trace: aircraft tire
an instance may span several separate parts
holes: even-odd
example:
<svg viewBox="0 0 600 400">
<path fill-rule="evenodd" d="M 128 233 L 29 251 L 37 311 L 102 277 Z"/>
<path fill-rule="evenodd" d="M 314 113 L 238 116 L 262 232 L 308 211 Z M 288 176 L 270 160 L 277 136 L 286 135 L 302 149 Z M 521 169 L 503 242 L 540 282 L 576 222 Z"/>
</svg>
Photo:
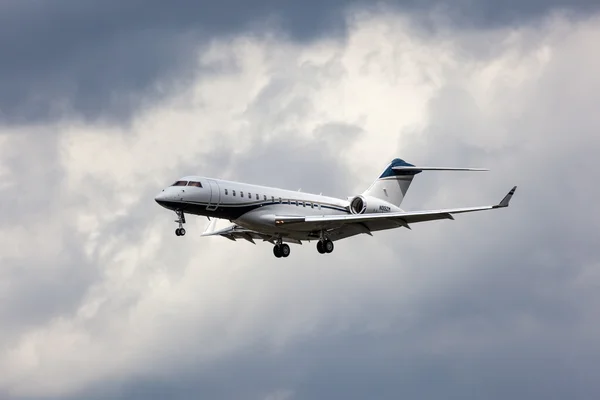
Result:
<svg viewBox="0 0 600 400">
<path fill-rule="evenodd" d="M 318 241 L 317 244 L 317 250 L 320 254 L 324 254 L 325 252 L 324 246 L 323 245 L 323 241 Z"/>
<path fill-rule="evenodd" d="M 273 253 L 276 258 L 281 258 L 282 256 L 282 254 L 281 249 L 279 245 L 275 245 L 273 248 Z"/>
<path fill-rule="evenodd" d="M 328 239 L 323 243 L 323 247 L 326 253 L 330 253 L 333 251 L 334 247 L 334 245 L 332 241 Z"/>
<path fill-rule="evenodd" d="M 280 248 L 280 252 L 283 258 L 290 256 L 290 248 L 288 244 L 282 244 Z"/>
</svg>

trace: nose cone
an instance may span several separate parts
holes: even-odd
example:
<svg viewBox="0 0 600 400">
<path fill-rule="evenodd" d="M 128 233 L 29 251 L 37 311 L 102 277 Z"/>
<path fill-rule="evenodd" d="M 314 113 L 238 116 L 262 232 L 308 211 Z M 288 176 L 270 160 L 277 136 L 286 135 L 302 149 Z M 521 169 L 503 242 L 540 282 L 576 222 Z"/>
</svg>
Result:
<svg viewBox="0 0 600 400">
<path fill-rule="evenodd" d="M 160 205 L 168 209 L 173 209 L 182 207 L 181 203 L 183 200 L 182 194 L 183 190 L 179 191 L 173 188 L 169 187 L 163 190 L 155 196 L 155 201 Z"/>
<path fill-rule="evenodd" d="M 167 195 L 166 195 L 164 190 L 155 196 L 155 200 L 159 205 L 163 205 L 166 203 L 167 199 Z"/>
</svg>

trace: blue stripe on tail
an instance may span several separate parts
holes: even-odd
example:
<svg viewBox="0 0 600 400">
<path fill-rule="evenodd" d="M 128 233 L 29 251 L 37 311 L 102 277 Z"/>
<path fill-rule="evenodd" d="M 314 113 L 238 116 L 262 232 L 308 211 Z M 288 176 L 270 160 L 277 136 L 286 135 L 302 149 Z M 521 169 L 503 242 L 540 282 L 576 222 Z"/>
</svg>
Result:
<svg viewBox="0 0 600 400">
<path fill-rule="evenodd" d="M 380 179 L 388 177 L 412 175 L 413 176 L 423 171 L 399 171 L 391 169 L 397 166 L 407 166 L 414 167 L 414 165 L 407 162 L 399 158 L 392 160 L 391 162 L 379 178 Z"/>
</svg>

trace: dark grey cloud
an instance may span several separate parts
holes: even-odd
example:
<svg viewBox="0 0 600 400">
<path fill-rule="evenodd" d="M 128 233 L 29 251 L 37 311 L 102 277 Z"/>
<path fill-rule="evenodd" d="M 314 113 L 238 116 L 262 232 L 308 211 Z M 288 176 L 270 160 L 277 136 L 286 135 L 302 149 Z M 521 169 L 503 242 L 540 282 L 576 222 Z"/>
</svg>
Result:
<svg viewBox="0 0 600 400">
<path fill-rule="evenodd" d="M 52 2 L 11 0 L 0 3 L 0 124 L 23 124 L 61 118 L 73 114 L 92 121 L 127 122 L 136 110 L 184 89 L 196 73 L 208 71 L 197 71 L 196 53 L 208 40 L 245 31 L 259 33 L 274 26 L 293 40 L 305 41 L 324 36 L 336 35 L 342 39 L 345 31 L 344 11 L 351 7 L 379 9 L 389 7 L 415 12 L 414 21 L 420 21 L 420 12 L 436 5 L 436 1 L 386 1 L 380 2 L 336 0 L 282 1 L 262 0 L 254 1 L 226 0 L 217 2 L 180 0 L 170 2 L 133 0 L 129 1 L 64 0 Z M 508 4 L 494 1 L 463 1 L 445 7 L 443 12 L 458 25 L 484 27 L 521 23 L 555 9 L 565 9 L 583 13 L 597 7 L 597 0 L 581 0 L 572 2 L 532 0 Z M 421 20 L 427 26 L 427 16 Z M 217 65 L 207 68 L 223 68 Z"/>
<path fill-rule="evenodd" d="M 508 396 L 560 399 L 566 396 L 585 399 L 595 397 L 600 387 L 590 374 L 585 373 L 584 368 L 593 368 L 593 358 L 582 358 L 576 373 L 571 369 L 574 365 L 555 360 L 569 357 L 569 350 L 547 354 L 545 347 L 531 347 L 524 343 L 510 346 L 497 346 L 490 342 L 491 349 L 475 355 L 467 353 L 448 355 L 428 354 L 423 350 L 411 350 L 411 346 L 427 346 L 427 339 L 420 341 L 413 339 L 419 333 L 403 334 L 399 325 L 396 330 L 382 335 L 360 334 L 333 335 L 297 346 L 279 355 L 256 352 L 245 354 L 218 364 L 201 374 L 182 371 L 168 379 L 141 380 L 135 383 L 110 383 L 93 391 L 72 398 L 103 399 L 173 398 L 184 400 L 196 398 L 199 394 L 218 399 L 267 399 L 270 393 L 290 393 L 289 399 L 311 399 L 327 397 L 341 397 L 358 400 L 375 396 L 382 399 L 395 399 L 400 396 L 436 399 L 443 397 L 477 399 L 483 396 L 492 399 L 504 399 Z M 558 338 L 548 345 L 563 346 Z M 505 352 L 504 356 L 498 356 L 497 351 Z M 476 332 L 464 332 L 473 336 Z"/>
</svg>

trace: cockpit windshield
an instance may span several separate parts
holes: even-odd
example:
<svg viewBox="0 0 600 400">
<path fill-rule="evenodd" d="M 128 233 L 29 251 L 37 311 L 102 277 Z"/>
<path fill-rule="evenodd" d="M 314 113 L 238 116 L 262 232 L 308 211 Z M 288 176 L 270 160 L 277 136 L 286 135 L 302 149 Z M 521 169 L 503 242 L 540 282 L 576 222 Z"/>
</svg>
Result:
<svg viewBox="0 0 600 400">
<path fill-rule="evenodd" d="M 202 184 L 200 182 L 190 181 L 188 184 L 188 186 L 194 186 L 202 188 Z"/>
<path fill-rule="evenodd" d="M 186 181 L 179 181 L 175 182 L 172 186 L 186 186 L 188 182 Z"/>
</svg>

